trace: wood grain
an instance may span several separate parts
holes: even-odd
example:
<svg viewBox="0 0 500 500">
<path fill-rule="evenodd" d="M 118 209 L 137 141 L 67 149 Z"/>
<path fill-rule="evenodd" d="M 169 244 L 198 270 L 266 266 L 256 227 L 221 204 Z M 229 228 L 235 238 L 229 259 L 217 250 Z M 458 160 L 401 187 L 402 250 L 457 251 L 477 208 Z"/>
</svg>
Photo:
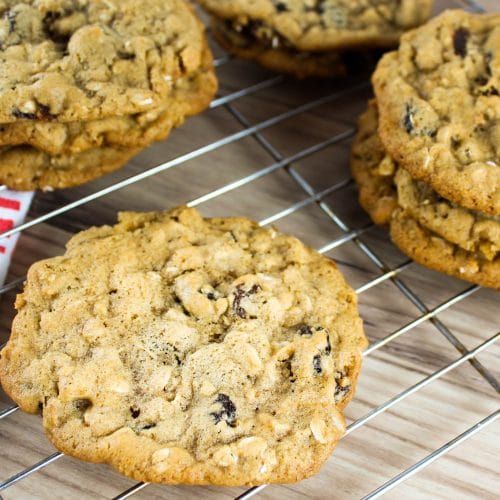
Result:
<svg viewBox="0 0 500 500">
<path fill-rule="evenodd" d="M 263 498 L 313 498 L 356 499 L 369 492 L 499 408 L 497 394 L 468 362 L 346 436 L 321 473 L 316 477 L 296 485 L 267 487 L 259 496 Z M 73 233 L 89 226 L 115 222 L 117 210 L 159 210 L 187 202 L 259 170 L 277 160 L 261 144 L 254 135 L 213 150 L 195 159 L 96 200 L 24 232 L 18 244 L 9 279 L 23 277 L 32 262 L 64 252 L 64 244 Z M 272 87 L 233 102 L 233 107 L 253 125 L 341 89 L 348 91 L 339 98 L 263 130 L 261 136 L 286 158 L 340 133 L 351 131 L 370 94 L 367 77 L 362 88 L 354 88 L 354 81 L 298 82 L 287 79 Z M 356 398 L 347 409 L 348 420 L 352 422 L 461 355 L 430 321 L 426 321 L 367 356 Z M 491 426 L 389 493 L 387 498 L 498 498 L 500 479 L 495 469 L 499 439 L 498 426 Z M 168 140 L 146 150 L 121 171 L 76 189 L 37 195 L 29 217 L 34 218 L 161 163 L 245 129 L 230 110 L 221 106 L 191 120 Z M 1 493 L 5 499 L 111 498 L 135 483 L 104 466 L 89 464 L 65 457 Z M 261 221 L 308 197 L 285 169 L 278 170 L 199 206 L 204 215 L 244 215 Z M 331 220 L 323 208 L 329 207 L 350 230 L 365 228 L 369 222 L 357 203 L 355 188 L 349 184 L 325 198 L 323 207 L 313 202 L 274 223 L 280 229 L 298 236 L 317 249 L 345 235 L 345 231 Z M 0 421 L 0 482 L 55 451 L 43 435 L 40 418 L 18 412 Z M 387 280 L 359 295 L 360 307 L 370 341 L 375 342 L 418 318 L 422 312 L 402 293 L 395 282 Z M 480 290 L 438 315 L 438 319 L 470 350 L 499 331 L 499 296 L 492 291 Z M 383 274 L 360 248 L 359 241 L 367 246 L 391 269 L 407 261 L 395 248 L 383 228 L 372 228 L 362 233 L 358 241 L 350 241 L 328 252 L 356 288 Z M 293 163 L 292 167 L 318 192 L 348 179 L 349 139 Z M 467 289 L 470 285 L 411 264 L 400 275 L 401 281 L 431 309 Z M 222 96 L 275 76 L 249 63 L 233 60 L 218 68 Z M 134 496 L 139 499 L 198 498 L 232 498 L 245 490 L 238 488 L 204 488 L 149 486 Z M 15 290 L 4 295 L 0 303 L 0 343 L 8 339 Z M 498 348 L 491 347 L 477 358 L 498 377 Z M 1 393 L 0 410 L 12 403 Z M 437 11 L 459 3 L 438 2 Z M 487 1 L 483 4 L 498 11 L 498 1 Z M 223 53 L 214 45 L 217 56 Z"/>
</svg>

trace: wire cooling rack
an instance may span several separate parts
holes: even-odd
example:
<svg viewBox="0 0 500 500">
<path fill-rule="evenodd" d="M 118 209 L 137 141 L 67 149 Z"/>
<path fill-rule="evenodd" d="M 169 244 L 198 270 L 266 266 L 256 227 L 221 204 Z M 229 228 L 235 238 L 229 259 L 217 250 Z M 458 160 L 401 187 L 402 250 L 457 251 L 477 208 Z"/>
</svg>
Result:
<svg viewBox="0 0 500 500">
<path fill-rule="evenodd" d="M 330 148 L 347 143 L 354 133 L 352 123 L 344 130 L 291 154 L 285 154 L 266 137 L 265 132 L 295 117 L 349 100 L 354 93 L 370 88 L 367 79 L 346 82 L 344 87 L 297 105 L 255 123 L 236 106 L 239 101 L 282 85 L 286 86 L 287 78 L 268 74 L 265 79 L 240 88 L 235 88 L 214 100 L 210 110 L 223 110 L 241 126 L 240 130 L 180 155 L 170 160 L 65 203 L 56 208 L 36 215 L 25 223 L 2 234 L 3 238 L 51 223 L 61 216 L 67 215 L 64 228 L 72 232 L 82 228 L 72 221 L 71 215 L 74 211 L 167 171 L 181 169 L 189 162 L 202 159 L 209 154 L 249 138 L 271 159 L 270 163 L 191 200 L 187 204 L 192 207 L 202 206 L 240 189 L 253 185 L 277 172 L 283 172 L 302 194 L 298 200 L 260 220 L 261 225 L 278 224 L 312 207 L 317 208 L 333 227 L 334 238 L 319 246 L 318 251 L 329 255 L 352 244 L 373 266 L 376 271 L 374 275 L 360 283 L 357 289 L 362 304 L 364 294 L 390 283 L 398 293 L 418 311 L 417 317 L 373 341 L 363 354 L 369 359 L 382 348 L 389 348 L 399 339 L 424 326 L 441 336 L 451 353 L 446 364 L 422 372 L 426 375 L 355 419 L 347 426 L 347 435 L 356 432 L 381 414 L 386 413 L 408 398 L 462 366 L 470 365 L 479 379 L 496 395 L 499 391 L 499 385 L 493 373 L 478 359 L 478 355 L 486 353 L 498 339 L 500 333 L 491 335 L 473 348 L 468 348 L 454 331 L 441 318 L 449 309 L 463 303 L 479 292 L 479 286 L 469 286 L 444 298 L 430 307 L 427 300 L 403 279 L 402 274 L 415 265 L 406 259 L 394 266 L 384 260 L 377 242 L 364 237 L 375 228 L 370 224 L 353 225 L 338 206 L 331 201 L 352 187 L 352 180 L 348 177 L 340 178 L 332 184 L 319 188 L 310 181 L 299 165 L 307 159 Z M 476 423 L 440 446 L 433 448 L 422 458 L 365 495 L 364 498 L 377 498 L 399 485 L 497 420 L 500 415 L 500 410 L 496 409 L 488 414 L 478 417 Z M 46 468 L 64 456 L 56 452 L 6 478 L 0 477 L 0 491 L 7 495 L 10 488 Z M 148 483 L 136 483 L 113 498 L 125 499 L 148 487 Z M 19 288 L 26 277 L 22 276 L 12 280 L 0 288 L 0 294 L 8 294 Z M 1 435 L 1 421 L 15 419 L 18 408 L 14 404 L 0 411 L 0 439 Z M 262 493 L 267 486 L 258 486 L 245 491 L 236 497 L 243 500 Z M 223 54 L 216 59 L 216 65 L 221 68 L 231 62 L 231 57 Z M 473 2 L 466 2 L 468 8 L 478 11 L 482 8 Z M 498 325 L 498 307 L 496 321 Z M 360 468 L 363 461 L 360 456 Z"/>
</svg>

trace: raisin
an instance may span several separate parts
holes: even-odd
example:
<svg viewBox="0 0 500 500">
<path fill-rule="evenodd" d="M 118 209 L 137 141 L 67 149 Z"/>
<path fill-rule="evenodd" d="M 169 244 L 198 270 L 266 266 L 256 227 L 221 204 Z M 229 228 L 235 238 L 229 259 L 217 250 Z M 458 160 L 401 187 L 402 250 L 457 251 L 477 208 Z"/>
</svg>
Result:
<svg viewBox="0 0 500 500">
<path fill-rule="evenodd" d="M 39 103 L 38 105 L 38 109 L 39 113 L 38 114 L 38 118 L 41 120 L 45 120 L 47 121 L 52 120 L 56 117 L 54 115 L 50 113 L 50 107 Z"/>
<path fill-rule="evenodd" d="M 234 294 L 233 309 L 234 313 L 243 319 L 247 317 L 245 309 L 241 307 L 241 303 L 242 299 L 250 296 L 256 293 L 261 289 L 260 285 L 255 284 L 249 289 L 251 290 L 245 291 L 242 287 L 242 285 L 238 285 Z"/>
<path fill-rule="evenodd" d="M 156 425 L 155 423 L 149 423 L 151 424 L 147 424 L 142 427 L 142 430 L 148 430 L 157 426 Z"/>
<path fill-rule="evenodd" d="M 405 114 L 403 118 L 403 124 L 408 134 L 409 134 L 413 131 L 414 127 L 413 119 L 415 112 L 414 108 L 409 104 L 406 105 L 406 110 Z"/>
<path fill-rule="evenodd" d="M 17 14 L 16 13 L 9 10 L 4 15 L 4 19 L 8 20 L 9 30 L 9 34 L 11 34 L 15 31 Z"/>
<path fill-rule="evenodd" d="M 279 12 L 285 12 L 289 10 L 286 4 L 282 2 L 278 2 L 276 5 L 276 10 Z"/>
<path fill-rule="evenodd" d="M 484 76 L 479 76 L 475 78 L 475 81 L 478 85 L 483 86 L 487 84 L 489 80 L 489 78 L 483 75 Z"/>
<path fill-rule="evenodd" d="M 54 27 L 54 23 L 61 18 L 61 13 L 52 11 L 46 13 L 43 19 L 44 30 L 46 35 L 55 43 L 65 45 L 67 45 L 69 41 L 69 35 L 58 32 L 56 28 Z"/>
<path fill-rule="evenodd" d="M 56 117 L 50 113 L 50 108 L 47 106 L 42 104 L 38 104 L 37 108 L 37 112 L 35 113 L 24 112 L 17 108 L 12 109 L 12 115 L 17 118 L 22 119 L 34 120 L 38 119 L 47 121 L 52 120 Z"/>
<path fill-rule="evenodd" d="M 293 372 L 292 367 L 292 361 L 293 355 L 292 358 L 281 360 L 285 369 L 288 374 L 288 378 L 291 383 L 293 383 L 297 380 Z"/>
<path fill-rule="evenodd" d="M 36 114 L 34 113 L 27 113 L 23 112 L 17 108 L 12 109 L 12 116 L 19 119 L 36 120 L 37 118 Z"/>
<path fill-rule="evenodd" d="M 222 411 L 218 412 L 213 412 L 209 414 L 214 418 L 216 424 L 224 420 L 228 426 L 232 427 L 236 427 L 236 407 L 229 397 L 227 395 L 220 393 L 214 402 L 222 405 Z"/>
<path fill-rule="evenodd" d="M 455 54 L 463 58 L 467 55 L 467 42 L 471 33 L 465 28 L 458 28 L 454 33 L 453 38 L 453 42 L 454 50 Z"/>
<path fill-rule="evenodd" d="M 131 60 L 135 59 L 135 54 L 128 53 L 119 51 L 118 54 L 119 58 L 123 60 Z"/>
<path fill-rule="evenodd" d="M 312 329 L 310 326 L 306 325 L 301 325 L 298 327 L 298 331 L 299 335 L 304 336 L 308 336 L 312 335 Z"/>
<path fill-rule="evenodd" d="M 492 86 L 480 92 L 481 95 L 486 96 L 499 96 L 500 94 L 499 90 L 495 87 Z"/>
<path fill-rule="evenodd" d="M 131 416 L 135 419 L 138 418 L 141 412 L 140 409 L 137 408 L 133 406 L 131 406 L 130 409 Z"/>
<path fill-rule="evenodd" d="M 321 356 L 322 355 L 318 354 L 313 357 L 313 365 L 314 371 L 318 374 L 322 373 Z"/>
<path fill-rule="evenodd" d="M 337 403 L 343 400 L 349 392 L 350 390 L 350 385 L 345 386 L 345 387 L 338 385 L 337 385 L 335 389 L 334 398 L 336 403 Z"/>
<path fill-rule="evenodd" d="M 89 408 L 91 405 L 92 404 L 90 400 L 88 399 L 78 399 L 74 401 L 74 405 L 77 410 L 82 412 Z"/>
<path fill-rule="evenodd" d="M 209 293 L 208 292 L 206 296 L 209 300 L 213 301 L 216 300 L 216 297 L 214 293 L 210 292 Z"/>
<path fill-rule="evenodd" d="M 330 336 L 331 335 L 327 334 L 327 345 L 325 349 L 325 353 L 328 355 L 330 354 L 332 350 L 331 347 Z"/>
</svg>

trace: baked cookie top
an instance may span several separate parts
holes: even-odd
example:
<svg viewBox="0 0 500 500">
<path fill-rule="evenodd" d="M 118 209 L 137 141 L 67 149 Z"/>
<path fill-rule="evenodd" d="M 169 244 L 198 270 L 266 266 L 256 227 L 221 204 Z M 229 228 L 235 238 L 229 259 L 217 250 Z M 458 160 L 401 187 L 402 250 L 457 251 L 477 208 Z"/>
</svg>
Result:
<svg viewBox="0 0 500 500">
<path fill-rule="evenodd" d="M 0 0 L 0 122 L 9 123 L 21 120 L 38 120 L 77 121 L 142 112 L 153 108 L 169 94 L 173 81 L 198 69 L 201 63 L 205 40 L 202 26 L 185 0 L 40 0 Z"/>
<path fill-rule="evenodd" d="M 260 40 L 268 40 L 275 48 L 279 45 L 289 45 L 301 51 L 320 51 L 367 45 L 381 46 L 395 44 L 404 30 L 417 26 L 426 20 L 430 14 L 432 0 L 380 0 L 376 2 L 361 0 L 199 0 L 204 7 L 217 17 L 228 21 L 234 30 Z"/>
<path fill-rule="evenodd" d="M 148 111 L 122 116 L 111 116 L 89 121 L 66 122 L 33 120 L 20 120 L 16 122 L 0 125 L 0 147 L 28 145 L 51 155 L 74 155 L 98 147 L 138 148 L 147 146 L 157 140 L 165 139 L 173 127 L 181 125 L 186 117 L 204 111 L 217 91 L 217 81 L 213 67 L 213 57 L 207 46 L 203 56 L 203 66 L 195 72 L 174 81 L 167 99 L 155 108 Z M 18 175 L 22 178 L 23 172 L 19 171 Z"/>
<path fill-rule="evenodd" d="M 415 178 L 426 182 L 438 193 L 459 205 L 494 215 L 500 215 L 500 14 L 476 15 L 461 11 L 448 11 L 423 26 L 403 36 L 399 50 L 384 56 L 374 74 L 373 79 L 380 115 L 379 131 L 384 145 L 391 156 Z"/>
<path fill-rule="evenodd" d="M 16 302 L 18 314 L 13 323 L 12 335 L 0 358 L 0 378 L 5 389 L 26 412 L 42 412 L 47 435 L 60 450 L 86 460 L 108 463 L 134 479 L 168 483 L 236 485 L 296 481 L 317 472 L 345 430 L 341 409 L 352 395 L 360 366 L 361 350 L 366 344 L 354 294 L 333 263 L 295 239 L 241 218 L 204 219 L 193 209 L 181 208 L 163 213 L 121 213 L 118 225 L 90 229 L 71 238 L 65 255 L 37 263 L 30 269 L 25 289 Z"/>
</svg>

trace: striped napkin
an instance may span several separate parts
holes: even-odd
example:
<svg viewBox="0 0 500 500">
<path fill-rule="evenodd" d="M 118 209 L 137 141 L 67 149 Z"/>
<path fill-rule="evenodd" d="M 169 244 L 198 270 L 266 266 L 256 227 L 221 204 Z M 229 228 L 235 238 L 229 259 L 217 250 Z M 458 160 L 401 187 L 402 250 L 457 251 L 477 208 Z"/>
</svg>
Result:
<svg viewBox="0 0 500 500">
<path fill-rule="evenodd" d="M 34 192 L 17 192 L 8 190 L 0 185 L 0 234 L 13 228 L 23 223 L 34 195 Z M 8 271 L 11 260 L 19 235 L 19 232 L 11 237 L 0 239 L 0 287 L 4 284 Z"/>
</svg>

